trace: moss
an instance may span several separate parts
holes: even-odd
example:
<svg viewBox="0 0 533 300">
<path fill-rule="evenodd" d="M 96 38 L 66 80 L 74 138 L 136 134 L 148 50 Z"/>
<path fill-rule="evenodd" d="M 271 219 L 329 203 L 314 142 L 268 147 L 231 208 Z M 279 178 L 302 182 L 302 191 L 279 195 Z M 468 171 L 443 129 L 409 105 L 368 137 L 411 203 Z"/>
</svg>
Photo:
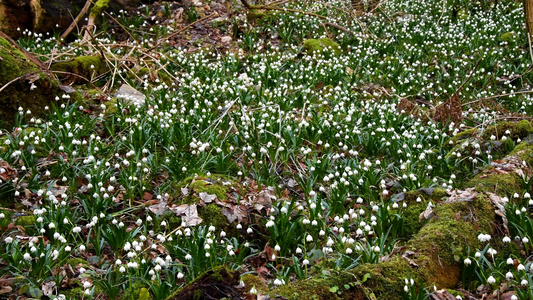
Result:
<svg viewBox="0 0 533 300">
<path fill-rule="evenodd" d="M 200 210 L 200 216 L 205 224 L 214 226 L 215 228 L 223 230 L 227 232 L 230 230 L 229 225 L 230 225 L 227 219 L 221 212 L 221 207 L 215 204 L 210 204 Z"/>
<path fill-rule="evenodd" d="M 173 184 L 174 188 L 178 194 L 181 194 L 181 188 L 189 188 L 189 195 L 182 201 L 188 204 L 197 202 L 199 193 L 204 192 L 211 195 L 216 195 L 218 200 L 224 200 L 228 198 L 227 194 L 230 190 L 232 186 L 236 186 L 237 182 L 232 177 L 219 174 L 212 174 L 209 176 L 201 175 L 195 176 L 197 177 L 192 176 L 185 179 L 176 184 Z"/>
<path fill-rule="evenodd" d="M 15 222 L 15 225 L 19 225 L 25 227 L 29 226 L 33 226 L 35 223 L 37 218 L 33 215 L 29 215 L 27 216 L 19 216 Z"/>
<path fill-rule="evenodd" d="M 59 82 L 57 81 L 48 74 L 39 71 L 38 67 L 26 59 L 22 52 L 16 48 L 11 46 L 7 40 L 0 38 L 0 87 L 17 78 L 21 77 L 14 81 L 0 93 L 0 126 L 7 128 L 11 128 L 14 124 L 15 117 L 19 107 L 32 111 L 32 116 L 36 117 L 40 117 L 44 116 L 45 112 L 43 108 L 51 102 L 59 92 Z M 31 78 L 32 83 L 28 82 Z"/>
<path fill-rule="evenodd" d="M 462 131 L 450 139 L 453 141 L 454 144 L 461 140 L 468 139 L 476 135 L 479 131 L 477 128 L 473 128 Z"/>
<path fill-rule="evenodd" d="M 117 98 L 111 98 L 110 100 L 106 101 L 103 103 L 105 106 L 105 113 L 108 114 L 114 114 L 118 111 L 117 102 Z"/>
<path fill-rule="evenodd" d="M 59 62 L 52 64 L 51 69 L 55 71 L 75 74 L 79 76 L 73 76 L 68 74 L 58 74 L 59 77 L 65 78 L 69 81 L 82 83 L 86 80 L 90 80 L 96 76 L 103 74 L 108 71 L 108 69 L 105 60 L 97 56 L 80 56 L 71 60 Z M 82 78 L 78 77 L 81 76 Z"/>
<path fill-rule="evenodd" d="M 70 266 L 74 269 L 78 266 L 82 266 L 87 267 L 88 265 L 87 261 L 83 259 L 79 258 L 70 258 L 66 260 L 65 265 L 69 265 Z"/>
<path fill-rule="evenodd" d="M 484 131 L 483 136 L 484 138 L 489 139 L 493 135 L 498 139 L 505 135 L 505 136 L 510 137 L 514 140 L 518 139 L 518 138 L 522 139 L 529 135 L 529 134 L 533 133 L 533 127 L 531 123 L 527 120 L 522 120 L 519 122 L 501 121 L 494 125 L 489 127 Z M 510 131 L 510 135 L 504 134 L 508 130 Z"/>
<path fill-rule="evenodd" d="M 405 278 L 412 279 L 419 283 L 422 279 L 422 275 L 417 268 L 411 267 L 408 260 L 401 257 L 396 256 L 387 261 L 376 264 L 364 264 L 355 268 L 352 272 L 359 281 L 367 274 L 370 276 L 364 284 L 368 289 L 364 294 L 372 293 L 379 299 L 389 299 L 391 300 L 402 299 L 404 282 Z"/>
<path fill-rule="evenodd" d="M 484 172 L 484 173 L 476 175 L 473 179 L 469 181 L 468 186 L 475 187 L 477 192 L 490 192 L 503 196 L 509 197 L 515 193 L 522 190 L 521 179 L 518 174 L 514 173 L 488 173 Z"/>
<path fill-rule="evenodd" d="M 533 164 L 533 137 L 529 136 L 527 137 L 526 137 L 524 141 L 519 144 L 511 151 L 509 155 L 517 155 L 530 166 L 532 166 Z"/>
<path fill-rule="evenodd" d="M 96 17 L 100 15 L 108 8 L 110 0 L 98 0 L 94 5 L 92 9 L 91 8 L 90 16 L 92 17 Z"/>
<path fill-rule="evenodd" d="M 65 295 L 65 299 L 85 299 L 83 298 L 87 296 L 84 293 L 84 292 L 83 288 L 79 287 L 74 288 L 63 291 L 60 291 L 61 294 Z"/>
<path fill-rule="evenodd" d="M 510 42 L 515 41 L 516 37 L 516 34 L 513 32 L 508 32 L 501 34 L 500 37 L 501 40 L 506 42 Z"/>
<path fill-rule="evenodd" d="M 309 55 L 311 55 L 317 53 L 321 53 L 327 48 L 331 48 L 332 51 L 338 56 L 341 52 L 340 46 L 335 42 L 328 38 L 322 38 L 320 39 L 309 39 L 305 41 L 304 40 L 303 47 L 302 45 L 304 51 Z"/>
<path fill-rule="evenodd" d="M 259 22 L 267 18 L 268 16 L 269 15 L 264 12 L 263 12 L 256 10 L 249 10 L 246 15 L 248 22 L 254 23 Z"/>
<path fill-rule="evenodd" d="M 268 293 L 268 288 L 264 281 L 258 276 L 257 275 L 249 274 L 245 274 L 241 276 L 241 280 L 243 281 L 245 286 L 245 287 L 247 293 L 250 289 L 255 288 L 259 293 L 264 294 Z"/>
</svg>

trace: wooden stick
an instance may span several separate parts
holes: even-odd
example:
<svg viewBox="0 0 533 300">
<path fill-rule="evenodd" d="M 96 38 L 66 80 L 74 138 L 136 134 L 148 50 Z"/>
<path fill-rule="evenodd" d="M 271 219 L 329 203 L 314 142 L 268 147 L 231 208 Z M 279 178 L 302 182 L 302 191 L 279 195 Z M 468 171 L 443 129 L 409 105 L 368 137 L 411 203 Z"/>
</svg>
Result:
<svg viewBox="0 0 533 300">
<path fill-rule="evenodd" d="M 92 3 L 91 0 L 88 0 L 78 15 L 69 26 L 66 30 L 60 37 L 60 38 L 58 42 L 64 40 L 77 25 L 81 19 L 88 11 Z"/>
</svg>

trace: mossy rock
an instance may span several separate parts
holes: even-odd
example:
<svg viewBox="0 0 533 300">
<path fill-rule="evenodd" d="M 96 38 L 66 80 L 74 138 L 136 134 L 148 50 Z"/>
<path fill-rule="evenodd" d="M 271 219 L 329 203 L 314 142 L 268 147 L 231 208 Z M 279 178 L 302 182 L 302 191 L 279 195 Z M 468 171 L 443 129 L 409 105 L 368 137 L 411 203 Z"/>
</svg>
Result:
<svg viewBox="0 0 533 300">
<path fill-rule="evenodd" d="M 216 195 L 217 199 L 222 201 L 228 199 L 228 194 L 232 188 L 238 186 L 237 180 L 229 176 L 220 174 L 212 174 L 208 176 L 202 175 L 192 176 L 172 185 L 179 196 L 173 198 L 182 198 L 182 202 L 189 204 L 195 203 L 199 201 L 198 195 L 203 192 L 204 192 L 210 195 Z M 188 189 L 188 195 L 182 197 L 181 194 L 182 187 Z"/>
<path fill-rule="evenodd" d="M 519 144 L 511 151 L 509 155 L 518 155 L 521 159 L 521 160 L 525 161 L 527 165 L 532 166 L 533 166 L 533 135 L 528 135 L 524 140 L 524 141 Z"/>
<path fill-rule="evenodd" d="M 309 55 L 315 54 L 318 53 L 323 53 L 327 49 L 331 49 L 335 55 L 340 55 L 341 53 L 341 49 L 339 45 L 339 44 L 328 38 L 322 38 L 318 39 L 308 39 L 304 42 L 302 46 L 304 51 Z"/>
<path fill-rule="evenodd" d="M 218 266 L 203 273 L 194 280 L 178 290 L 166 299 L 169 300 L 194 299 L 221 299 L 228 296 L 231 298 L 239 296 L 243 293 L 236 288 L 239 283 L 239 275 L 238 271 L 233 271 L 224 266 Z"/>
<path fill-rule="evenodd" d="M 44 107 L 49 105 L 60 92 L 59 85 L 59 81 L 55 80 L 50 74 L 40 71 L 38 67 L 27 59 L 21 51 L 14 47 L 5 38 L 0 38 L 0 87 L 12 82 L 0 93 L 0 128 L 11 129 L 15 122 L 15 118 L 19 107 L 23 108 L 25 112 L 29 110 L 32 117 L 43 117 L 45 113 Z"/>
<path fill-rule="evenodd" d="M 62 78 L 68 83 L 74 82 L 79 83 L 85 83 L 90 80 L 107 72 L 108 68 L 105 60 L 100 57 L 96 56 L 80 56 L 67 61 L 56 62 L 51 65 L 51 70 L 57 71 L 58 77 Z"/>
<path fill-rule="evenodd" d="M 470 128 L 459 133 L 451 138 L 452 142 L 455 144 L 460 141 L 471 138 L 478 134 L 479 130 L 476 128 Z"/>
<path fill-rule="evenodd" d="M 118 110 L 118 99 L 116 98 L 111 98 L 110 100 L 106 101 L 103 103 L 105 106 L 105 113 L 108 114 L 115 114 Z"/>
<path fill-rule="evenodd" d="M 268 287 L 266 284 L 259 276 L 251 274 L 248 273 L 241 276 L 241 280 L 244 284 L 245 288 L 245 292 L 249 292 L 252 288 L 256 289 L 258 293 L 265 294 L 269 292 Z"/>
<path fill-rule="evenodd" d="M 263 11 L 253 10 L 249 10 L 246 15 L 247 21 L 253 23 L 257 23 L 262 21 L 268 17 L 270 15 Z"/>
<path fill-rule="evenodd" d="M 489 139 L 493 135 L 498 139 L 505 135 L 505 136 L 509 137 L 514 140 L 518 139 L 518 138 L 522 139 L 533 133 L 533 126 L 530 121 L 526 120 L 522 120 L 518 122 L 502 121 L 496 124 L 487 128 L 483 133 L 483 138 Z M 510 134 L 505 134 L 506 130 L 510 130 Z"/>
</svg>

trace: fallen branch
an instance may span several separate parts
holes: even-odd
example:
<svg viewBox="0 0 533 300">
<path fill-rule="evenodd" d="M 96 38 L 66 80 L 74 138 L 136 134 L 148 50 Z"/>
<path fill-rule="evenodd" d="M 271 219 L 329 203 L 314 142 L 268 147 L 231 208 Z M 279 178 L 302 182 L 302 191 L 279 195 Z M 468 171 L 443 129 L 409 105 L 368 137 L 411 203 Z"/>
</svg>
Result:
<svg viewBox="0 0 533 300">
<path fill-rule="evenodd" d="M 78 15 L 69 26 L 65 31 L 60 37 L 58 41 L 58 43 L 66 38 L 70 33 L 77 25 L 81 19 L 88 11 L 92 3 L 91 0 L 88 0 Z"/>
</svg>

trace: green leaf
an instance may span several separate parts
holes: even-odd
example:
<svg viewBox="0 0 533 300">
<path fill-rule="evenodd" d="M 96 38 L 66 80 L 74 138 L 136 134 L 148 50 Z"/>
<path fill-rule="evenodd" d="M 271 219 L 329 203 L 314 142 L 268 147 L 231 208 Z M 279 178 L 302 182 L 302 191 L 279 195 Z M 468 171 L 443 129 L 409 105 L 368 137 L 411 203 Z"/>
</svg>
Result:
<svg viewBox="0 0 533 300">
<path fill-rule="evenodd" d="M 351 289 L 350 288 L 350 285 L 348 284 L 344 284 L 344 288 L 347 290 Z"/>
<path fill-rule="evenodd" d="M 34 298 L 39 299 L 43 296 L 43 293 L 40 288 L 35 287 L 31 287 L 30 289 L 29 287 L 29 292 L 30 296 Z"/>
<path fill-rule="evenodd" d="M 366 273 L 363 277 L 362 280 L 363 284 L 365 282 L 370 278 L 371 278 L 371 277 L 370 273 Z"/>
<path fill-rule="evenodd" d="M 330 288 L 329 291 L 333 293 L 336 293 L 338 291 L 338 287 L 336 286 L 334 286 Z"/>
<path fill-rule="evenodd" d="M 26 285 L 21 286 L 19 290 L 19 294 L 24 294 L 28 291 L 30 286 L 29 284 L 24 284 Z"/>
</svg>

